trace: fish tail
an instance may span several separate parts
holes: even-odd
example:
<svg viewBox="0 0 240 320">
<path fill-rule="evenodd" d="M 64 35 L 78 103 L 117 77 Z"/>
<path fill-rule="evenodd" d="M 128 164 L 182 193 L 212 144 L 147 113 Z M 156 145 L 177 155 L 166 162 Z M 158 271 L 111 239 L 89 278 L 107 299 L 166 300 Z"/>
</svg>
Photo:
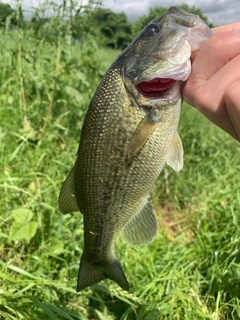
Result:
<svg viewBox="0 0 240 320">
<path fill-rule="evenodd" d="M 95 263 L 88 261 L 83 253 L 81 258 L 78 276 L 77 288 L 77 292 L 78 292 L 106 278 L 108 278 L 114 281 L 123 289 L 127 291 L 129 290 L 129 285 L 121 266 L 117 259 L 110 263 Z"/>
</svg>

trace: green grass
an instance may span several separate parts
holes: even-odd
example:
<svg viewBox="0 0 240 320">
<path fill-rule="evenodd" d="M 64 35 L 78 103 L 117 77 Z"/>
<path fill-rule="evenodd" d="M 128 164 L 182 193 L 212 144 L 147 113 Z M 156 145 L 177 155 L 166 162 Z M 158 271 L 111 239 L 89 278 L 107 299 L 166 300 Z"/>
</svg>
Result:
<svg viewBox="0 0 240 320">
<path fill-rule="evenodd" d="M 84 113 L 100 79 L 117 52 L 97 49 L 89 39 L 83 47 L 78 43 L 70 45 L 63 41 L 37 41 L 29 34 L 19 34 L 13 32 L 2 34 L 0 38 L 0 188 L 0 319 L 119 319 L 123 320 L 182 319 L 240 319 L 240 235 L 239 144 L 204 118 L 197 110 L 184 105 L 179 128 L 185 150 L 183 171 L 176 173 L 168 166 L 163 170 L 152 193 L 153 202 L 159 221 L 159 234 L 156 241 L 147 247 L 133 248 L 124 243 L 120 236 L 116 244 L 116 251 L 130 283 L 130 292 L 126 293 L 110 281 L 102 282 L 76 295 L 75 289 L 78 267 L 83 245 L 83 234 L 82 217 L 80 213 L 62 216 L 58 209 L 57 200 L 60 187 L 75 159 Z"/>
</svg>

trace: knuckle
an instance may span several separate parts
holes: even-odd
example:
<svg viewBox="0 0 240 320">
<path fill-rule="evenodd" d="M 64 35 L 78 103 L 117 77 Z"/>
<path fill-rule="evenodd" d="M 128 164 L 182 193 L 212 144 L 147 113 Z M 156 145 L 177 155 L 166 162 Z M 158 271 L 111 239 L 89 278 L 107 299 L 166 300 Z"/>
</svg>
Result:
<svg viewBox="0 0 240 320">
<path fill-rule="evenodd" d="M 210 92 L 209 87 L 204 85 L 200 87 L 196 90 L 194 98 L 194 103 L 197 109 L 204 113 L 208 110 L 209 106 L 209 102 L 211 97 L 213 93 L 214 92 Z"/>
</svg>

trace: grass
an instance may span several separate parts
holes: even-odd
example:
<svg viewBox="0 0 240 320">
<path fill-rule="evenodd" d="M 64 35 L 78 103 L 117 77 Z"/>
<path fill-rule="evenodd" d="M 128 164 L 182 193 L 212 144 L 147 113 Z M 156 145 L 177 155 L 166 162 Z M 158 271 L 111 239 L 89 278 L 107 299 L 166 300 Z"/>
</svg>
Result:
<svg viewBox="0 0 240 320">
<path fill-rule="evenodd" d="M 0 104 L 0 193 L 0 319 L 119 319 L 123 320 L 142 319 L 195 319 L 240 319 L 240 237 L 239 144 L 204 118 L 197 110 L 184 104 L 179 129 L 185 150 L 183 171 L 176 173 L 166 166 L 162 172 L 152 193 L 153 202 L 159 221 L 159 234 L 157 240 L 147 247 L 133 248 L 125 244 L 120 236 L 116 244 L 117 253 L 131 286 L 130 293 L 124 292 L 110 281 L 102 282 L 78 294 L 75 291 L 79 260 L 82 252 L 83 242 L 82 215 L 78 213 L 62 216 L 58 211 L 57 198 L 61 185 L 74 161 L 84 114 L 90 99 L 101 77 L 118 52 L 95 48 L 90 39 L 84 47 L 77 43 L 69 45 L 59 39 L 53 42 L 37 41 L 29 34 L 21 34 L 8 31 L 0 36 Z"/>
</svg>

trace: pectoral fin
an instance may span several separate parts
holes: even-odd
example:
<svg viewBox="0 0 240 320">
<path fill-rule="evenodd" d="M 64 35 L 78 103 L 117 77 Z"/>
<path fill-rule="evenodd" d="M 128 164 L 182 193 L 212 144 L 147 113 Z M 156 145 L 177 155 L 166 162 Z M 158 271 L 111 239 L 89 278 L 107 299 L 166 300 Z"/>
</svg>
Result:
<svg viewBox="0 0 240 320">
<path fill-rule="evenodd" d="M 160 119 L 157 120 L 153 119 L 153 115 L 151 111 L 142 119 L 142 120 L 139 124 L 130 141 L 128 148 L 128 158 L 130 158 L 136 154 L 145 144 L 148 139 L 158 124 L 160 120 Z"/>
<path fill-rule="evenodd" d="M 78 206 L 76 197 L 75 193 L 74 174 L 74 167 L 69 174 L 67 178 L 63 184 L 61 189 L 60 192 L 58 202 L 60 211 L 65 214 L 66 213 L 74 212 L 79 211 L 79 207 Z"/>
<path fill-rule="evenodd" d="M 181 139 L 178 133 L 176 132 L 170 144 L 170 146 L 168 152 L 166 161 L 168 165 L 172 167 L 174 170 L 178 172 L 179 171 L 183 168 L 183 153 L 184 153 Z"/>
<path fill-rule="evenodd" d="M 127 243 L 133 246 L 138 246 L 147 245 L 153 241 L 156 238 L 158 230 L 158 225 L 157 220 L 152 207 L 148 200 L 147 202 L 141 210 L 133 216 L 129 222 L 125 226 L 122 232 L 123 238 Z"/>
</svg>

